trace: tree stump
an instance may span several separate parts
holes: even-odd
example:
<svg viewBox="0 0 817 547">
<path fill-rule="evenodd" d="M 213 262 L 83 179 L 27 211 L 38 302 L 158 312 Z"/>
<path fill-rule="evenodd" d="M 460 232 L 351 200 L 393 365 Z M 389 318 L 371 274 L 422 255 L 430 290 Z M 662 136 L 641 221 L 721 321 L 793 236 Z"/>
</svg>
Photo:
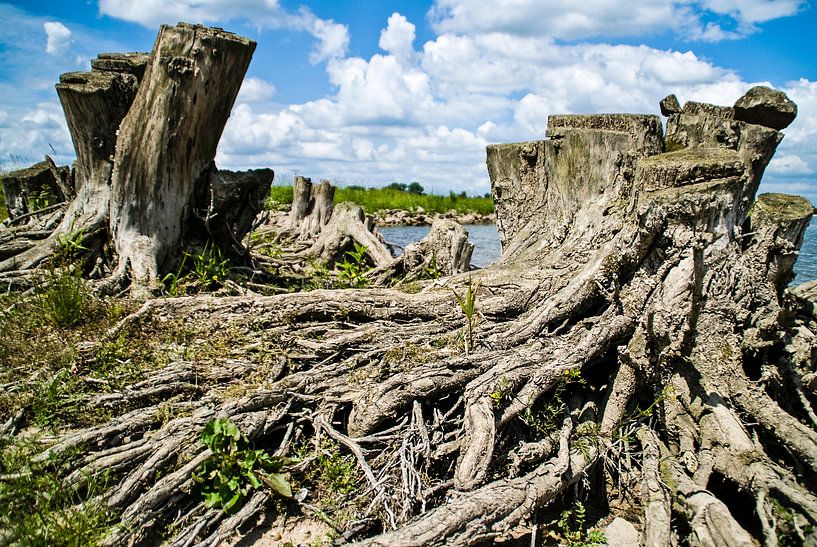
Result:
<svg viewBox="0 0 817 547">
<path fill-rule="evenodd" d="M 111 185 L 110 220 L 111 235 L 119 258 L 119 271 L 129 273 L 134 282 L 140 285 L 155 283 L 177 258 L 184 226 L 184 213 L 198 184 L 206 184 L 206 175 L 255 47 L 252 41 L 221 30 L 179 23 L 176 27 L 165 26 L 161 28 L 134 103 L 120 126 Z"/>
</svg>

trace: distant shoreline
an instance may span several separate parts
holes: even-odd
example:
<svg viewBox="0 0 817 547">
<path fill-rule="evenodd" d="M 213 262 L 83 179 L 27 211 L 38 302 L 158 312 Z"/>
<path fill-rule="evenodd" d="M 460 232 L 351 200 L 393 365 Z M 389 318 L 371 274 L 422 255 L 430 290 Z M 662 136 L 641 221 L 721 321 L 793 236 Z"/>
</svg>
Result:
<svg viewBox="0 0 817 547">
<path fill-rule="evenodd" d="M 416 226 L 431 225 L 436 218 L 440 217 L 453 220 L 463 225 L 482 224 L 494 224 L 496 220 L 495 213 L 489 213 L 485 214 L 473 211 L 460 212 L 452 209 L 442 213 L 426 213 L 422 207 L 413 210 L 399 209 L 388 209 L 378 211 L 372 214 L 376 226 L 383 227 L 410 226 Z"/>
</svg>

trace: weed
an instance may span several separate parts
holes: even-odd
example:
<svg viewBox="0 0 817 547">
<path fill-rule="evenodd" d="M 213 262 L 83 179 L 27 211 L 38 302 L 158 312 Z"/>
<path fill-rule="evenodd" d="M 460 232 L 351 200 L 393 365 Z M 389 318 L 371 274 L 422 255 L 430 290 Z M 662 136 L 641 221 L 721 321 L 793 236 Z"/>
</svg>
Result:
<svg viewBox="0 0 817 547">
<path fill-rule="evenodd" d="M 669 398 L 674 396 L 674 394 L 672 386 L 665 386 L 653 401 L 643 409 L 639 404 L 630 412 L 626 413 L 622 418 L 612 433 L 612 437 L 614 441 L 622 441 L 626 443 L 632 442 L 635 438 L 633 432 L 636 429 L 637 425 L 650 419 L 659 405 Z"/>
<path fill-rule="evenodd" d="M 37 211 L 53 204 L 52 194 L 49 187 L 46 185 L 42 185 L 37 193 L 28 197 L 29 205 L 29 209 L 32 211 Z"/>
<path fill-rule="evenodd" d="M 8 215 L 7 205 L 5 193 L 3 188 L 0 183 L 0 222 L 5 221 Z"/>
<path fill-rule="evenodd" d="M 55 263 L 59 265 L 68 265 L 73 264 L 79 261 L 83 253 L 90 251 L 90 249 L 82 244 L 86 236 L 86 232 L 85 228 L 75 231 L 72 223 L 68 234 L 61 234 L 56 237 L 57 247 L 55 254 Z"/>
<path fill-rule="evenodd" d="M 194 281 L 198 283 L 200 286 L 209 288 L 215 286 L 220 286 L 225 279 L 229 276 L 229 262 L 223 255 L 221 249 L 211 242 L 207 242 L 205 246 L 195 253 L 185 253 L 185 257 L 192 259 L 192 267 L 190 273 Z"/>
<path fill-rule="evenodd" d="M 285 497 L 293 497 L 287 474 L 281 472 L 296 461 L 288 458 L 270 456 L 266 451 L 250 449 L 248 440 L 231 421 L 222 419 L 214 419 L 207 423 L 201 435 L 201 441 L 212 451 L 212 456 L 202 463 L 192 475 L 193 480 L 198 484 L 206 505 L 210 507 L 220 506 L 226 513 L 233 513 L 240 509 L 251 491 L 265 486 L 278 495 Z"/>
<path fill-rule="evenodd" d="M 474 330 L 476 323 L 476 298 L 480 283 L 478 281 L 476 285 L 472 285 L 472 280 L 469 275 L 466 294 L 462 297 L 453 289 L 451 289 L 461 310 L 466 318 L 466 324 L 465 329 L 466 333 L 465 344 L 465 353 L 467 354 L 473 349 L 474 339 Z"/>
<path fill-rule="evenodd" d="M 92 296 L 86 282 L 78 275 L 66 269 L 59 271 L 51 271 L 44 283 L 44 287 L 34 295 L 35 310 L 44 321 L 58 327 L 70 327 L 84 321 L 91 305 Z"/>
<path fill-rule="evenodd" d="M 548 400 L 534 410 L 532 403 L 519 415 L 520 420 L 539 438 L 544 438 L 558 429 L 565 415 L 566 405 L 565 397 L 567 388 L 571 384 L 577 384 L 582 385 L 586 384 L 580 369 L 570 369 L 563 372 L 561 377 L 554 388 Z"/>
<path fill-rule="evenodd" d="M 424 265 L 422 272 L 422 279 L 437 279 L 441 277 L 442 273 L 438 266 L 436 258 L 436 253 L 432 252 L 431 258 L 428 264 Z"/>
<path fill-rule="evenodd" d="M 371 269 L 366 262 L 366 258 L 367 246 L 354 242 L 354 251 L 348 251 L 346 254 L 350 260 L 346 259 L 338 264 L 339 271 L 338 280 L 341 286 L 356 288 L 367 287 L 370 281 L 365 274 Z"/>
<path fill-rule="evenodd" d="M 162 282 L 165 286 L 167 294 L 171 297 L 181 296 L 184 293 L 181 285 L 185 277 L 183 273 L 188 256 L 188 254 L 184 253 L 182 260 L 176 273 L 171 272 L 167 274 L 162 278 Z"/>
<path fill-rule="evenodd" d="M 323 507 L 331 510 L 335 509 L 344 501 L 346 496 L 356 489 L 359 477 L 356 462 L 352 456 L 341 454 L 339 444 L 323 436 L 318 447 L 306 442 L 297 447 L 295 452 L 299 459 L 310 462 L 304 471 L 303 482 L 314 492 L 314 496 Z"/>
<path fill-rule="evenodd" d="M 184 295 L 187 288 L 210 290 L 221 287 L 230 274 L 230 261 L 224 257 L 220 248 L 211 242 L 207 242 L 203 247 L 193 252 L 185 251 L 177 271 L 166 274 L 161 280 L 168 296 L 175 297 Z"/>
<path fill-rule="evenodd" d="M 490 394 L 490 398 L 491 398 L 495 407 L 498 408 L 502 405 L 503 400 L 505 399 L 509 392 L 510 384 L 506 378 L 502 377 L 499 381 L 494 391 Z"/>
<path fill-rule="evenodd" d="M 569 547 L 587 547 L 605 544 L 607 540 L 602 532 L 595 530 L 586 529 L 586 509 L 582 503 L 577 500 L 573 510 L 566 510 L 562 512 L 557 524 L 562 538 L 566 542 Z"/>
</svg>

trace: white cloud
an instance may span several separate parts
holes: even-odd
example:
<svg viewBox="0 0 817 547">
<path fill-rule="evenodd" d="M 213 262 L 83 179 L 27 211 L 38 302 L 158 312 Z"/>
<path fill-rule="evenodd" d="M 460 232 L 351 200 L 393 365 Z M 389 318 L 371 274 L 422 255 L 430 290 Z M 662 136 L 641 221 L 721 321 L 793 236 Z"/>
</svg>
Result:
<svg viewBox="0 0 817 547">
<path fill-rule="evenodd" d="M 817 180 L 814 175 L 817 171 L 817 149 L 814 145 L 817 140 L 817 83 L 802 79 L 788 84 L 783 89 L 798 106 L 798 116 L 792 124 L 784 130 L 785 136 L 766 172 L 762 189 L 767 192 L 772 185 L 777 185 L 781 188 L 798 188 L 791 193 L 804 194 L 817 203 Z"/>
<path fill-rule="evenodd" d="M 349 39 L 347 26 L 328 20 L 323 20 L 315 17 L 307 12 L 304 21 L 305 29 L 318 39 L 318 43 L 310 55 L 310 61 L 314 64 L 327 60 L 337 58 L 345 55 L 348 49 Z"/>
<path fill-rule="evenodd" d="M 564 44 L 564 36 L 602 36 L 666 30 L 683 33 L 704 32 L 738 33 L 800 5 L 783 0 L 775 13 L 762 1 L 657 0 L 648 5 L 615 2 L 620 13 L 605 20 L 610 1 L 592 0 L 580 5 L 559 0 L 544 15 L 539 3 L 527 0 L 499 0 L 489 8 L 459 0 L 441 0 L 438 4 L 452 7 L 445 20 L 437 13 L 436 25 L 452 25 L 424 44 L 415 44 L 416 26 L 400 13 L 391 14 L 380 33 L 380 53 L 365 57 L 349 57 L 347 27 L 318 17 L 307 10 L 287 12 L 276 2 L 210 0 L 126 2 L 122 0 L 101 0 L 100 11 L 152 27 L 157 21 L 194 20 L 219 23 L 238 14 L 260 27 L 302 29 L 318 38 L 310 60 L 324 64 L 332 90 L 309 101 L 285 105 L 274 102 L 278 81 L 246 78 L 218 149 L 217 162 L 224 168 L 273 167 L 279 180 L 294 172 L 342 183 L 369 184 L 417 180 L 429 190 L 486 193 L 489 184 L 485 163 L 485 146 L 492 142 L 510 142 L 543 138 L 548 114 L 576 112 L 657 112 L 657 102 L 670 92 L 682 99 L 731 104 L 753 84 L 691 51 L 662 50 L 644 45 L 621 45 L 580 41 Z M 817 83 L 800 79 L 783 89 L 799 104 L 800 116 L 788 130 L 774 162 L 769 166 L 763 188 L 813 188 L 817 158 Z M 29 100 L 24 107 L 4 102 L 5 122 L 0 110 L 0 154 L 39 158 L 52 145 L 63 158 L 71 155 L 71 144 L 58 102 Z M 706 29 L 700 18 L 701 12 L 727 14 L 715 20 L 724 27 Z M 16 98 L 13 88 L 0 82 L 0 96 Z M 75 49 L 81 50 L 81 28 L 74 28 Z M 674 22 L 662 19 L 664 11 L 681 14 Z M 563 20 L 552 20 L 559 9 L 571 16 Z M 53 80 L 45 79 L 45 89 L 53 94 Z"/>
<path fill-rule="evenodd" d="M 52 155 L 57 162 L 69 163 L 73 156 L 73 147 L 60 104 L 56 101 L 38 103 L 30 110 L 17 114 L 5 113 L 6 121 L 0 124 L 0 147 L 2 151 L 0 168 L 20 168 L 41 160 L 44 154 Z"/>
<path fill-rule="evenodd" d="M 72 42 L 72 31 L 62 23 L 58 22 L 44 22 L 43 26 L 47 36 L 46 52 L 51 55 L 57 55 L 66 53 Z"/>
<path fill-rule="evenodd" d="M 615 0 L 586 0 L 579 2 L 568 0 L 554 0 L 544 3 L 538 0 L 496 0 L 489 2 L 478 0 L 436 0 L 430 14 L 436 30 L 441 33 L 487 33 L 496 32 L 533 37 L 544 37 L 567 40 L 647 35 L 671 31 L 696 40 L 715 41 L 739 37 L 756 30 L 754 24 L 795 14 L 806 4 L 805 0 L 633 0 L 626 2 Z M 725 20 L 736 30 L 727 30 L 718 24 L 703 21 L 711 14 Z"/>
<path fill-rule="evenodd" d="M 271 84 L 257 77 L 248 77 L 243 80 L 237 99 L 237 102 L 251 103 L 262 102 L 269 100 L 275 95 L 276 91 L 275 87 Z"/>
<path fill-rule="evenodd" d="M 380 32 L 379 47 L 383 50 L 393 55 L 399 59 L 410 60 L 415 54 L 413 47 L 413 42 L 415 38 L 415 26 L 407 20 L 405 16 L 395 12 L 388 18 L 387 27 Z"/>
<path fill-rule="evenodd" d="M 814 171 L 809 167 L 808 163 L 798 156 L 793 154 L 787 154 L 779 155 L 773 158 L 769 166 L 771 172 L 778 175 L 807 175 L 814 174 Z"/>
<path fill-rule="evenodd" d="M 296 12 L 289 12 L 279 5 L 278 0 L 141 0 L 137 2 L 130 0 L 99 0 L 99 8 L 100 14 L 140 24 L 149 28 L 155 28 L 162 24 L 174 24 L 179 21 L 198 23 L 217 23 L 234 20 L 242 20 L 261 28 L 271 28 L 276 29 L 287 28 L 309 32 L 318 41 L 310 55 L 310 62 L 317 63 L 342 56 L 347 52 L 349 40 L 347 27 L 330 19 L 320 19 L 304 6 Z"/>
</svg>

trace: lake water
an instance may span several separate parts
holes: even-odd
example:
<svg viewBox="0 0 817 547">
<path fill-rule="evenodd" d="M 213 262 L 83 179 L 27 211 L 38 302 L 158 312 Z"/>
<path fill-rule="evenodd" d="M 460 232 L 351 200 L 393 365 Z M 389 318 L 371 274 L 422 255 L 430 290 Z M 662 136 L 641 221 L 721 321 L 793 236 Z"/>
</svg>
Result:
<svg viewBox="0 0 817 547">
<path fill-rule="evenodd" d="M 472 264 L 479 267 L 484 267 L 493 262 L 500 256 L 501 250 L 496 224 L 482 224 L 465 226 L 469 234 L 469 240 L 475 247 L 472 256 Z M 404 247 L 411 243 L 419 240 L 426 236 L 430 230 L 430 226 L 399 226 L 395 227 L 383 227 L 377 228 L 388 242 Z"/>
<path fill-rule="evenodd" d="M 469 239 L 475 246 L 472 258 L 472 264 L 479 267 L 484 267 L 497 259 L 501 252 L 497 229 L 493 223 L 484 225 L 468 225 Z M 795 268 L 796 277 L 791 285 L 796 285 L 809 281 L 817 279 L 817 218 L 814 218 L 806 229 L 804 240 Z M 402 226 L 398 227 L 383 227 L 378 229 L 390 243 L 394 243 L 403 247 L 415 241 L 422 239 L 430 230 L 430 226 Z"/>
</svg>

